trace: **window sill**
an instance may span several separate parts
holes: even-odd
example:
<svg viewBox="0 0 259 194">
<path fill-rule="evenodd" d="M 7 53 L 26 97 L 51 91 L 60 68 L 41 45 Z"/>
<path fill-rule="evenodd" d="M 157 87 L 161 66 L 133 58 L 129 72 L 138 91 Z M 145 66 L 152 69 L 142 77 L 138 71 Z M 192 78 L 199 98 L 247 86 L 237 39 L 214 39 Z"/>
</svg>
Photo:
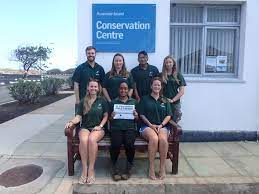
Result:
<svg viewBox="0 0 259 194">
<path fill-rule="evenodd" d="M 238 78 L 225 78 L 213 77 L 215 78 L 207 77 L 189 77 L 185 76 L 185 80 L 188 82 L 193 83 L 241 83 L 243 84 L 247 82 L 242 79 Z"/>
</svg>

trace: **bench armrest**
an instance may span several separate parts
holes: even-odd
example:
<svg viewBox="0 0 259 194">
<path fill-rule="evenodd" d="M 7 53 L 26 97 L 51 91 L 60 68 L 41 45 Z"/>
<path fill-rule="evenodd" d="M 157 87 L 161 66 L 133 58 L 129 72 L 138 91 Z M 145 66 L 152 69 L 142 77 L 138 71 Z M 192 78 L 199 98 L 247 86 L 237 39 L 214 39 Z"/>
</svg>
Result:
<svg viewBox="0 0 259 194">
<path fill-rule="evenodd" d="M 76 129 L 76 125 L 72 125 L 71 127 L 67 128 L 66 127 L 64 131 L 65 135 L 66 136 L 72 138 L 74 134 L 74 130 Z"/>
<path fill-rule="evenodd" d="M 182 135 L 182 130 L 181 126 L 177 124 L 177 123 L 172 120 L 170 120 L 168 124 L 170 128 L 170 134 L 169 139 L 173 140 L 174 141 L 179 141 L 180 135 Z"/>
</svg>

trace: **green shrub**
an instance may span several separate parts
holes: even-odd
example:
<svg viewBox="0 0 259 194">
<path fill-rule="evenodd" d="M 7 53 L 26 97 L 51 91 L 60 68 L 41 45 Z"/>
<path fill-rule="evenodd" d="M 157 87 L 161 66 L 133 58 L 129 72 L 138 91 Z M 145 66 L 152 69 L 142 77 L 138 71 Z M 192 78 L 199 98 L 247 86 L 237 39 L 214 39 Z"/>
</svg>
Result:
<svg viewBox="0 0 259 194">
<path fill-rule="evenodd" d="M 9 92 L 12 97 L 16 100 L 17 100 L 21 103 L 34 103 L 39 101 L 40 94 L 41 96 L 42 94 L 42 88 L 40 83 L 35 82 L 31 82 L 24 80 L 19 80 L 18 83 L 16 83 L 9 87 Z"/>
<path fill-rule="evenodd" d="M 42 89 L 43 87 L 44 94 L 49 95 L 56 95 L 57 93 L 61 88 L 65 81 L 63 79 L 55 78 L 45 78 L 45 79 L 41 81 Z"/>
<path fill-rule="evenodd" d="M 66 81 L 70 88 L 71 89 L 73 89 L 73 83 L 72 76 L 68 77 Z"/>
</svg>

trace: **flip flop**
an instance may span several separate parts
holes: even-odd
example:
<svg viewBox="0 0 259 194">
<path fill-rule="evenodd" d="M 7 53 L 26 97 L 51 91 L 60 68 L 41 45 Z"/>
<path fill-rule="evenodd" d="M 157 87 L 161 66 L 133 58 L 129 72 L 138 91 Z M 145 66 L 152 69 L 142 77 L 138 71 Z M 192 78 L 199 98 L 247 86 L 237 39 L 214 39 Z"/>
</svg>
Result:
<svg viewBox="0 0 259 194">
<path fill-rule="evenodd" d="M 87 180 L 87 177 L 81 176 L 79 179 L 78 183 L 81 184 L 86 184 Z"/>
<path fill-rule="evenodd" d="M 156 176 L 154 175 L 150 176 L 152 175 L 149 175 L 149 179 L 152 180 L 157 180 Z"/>
<path fill-rule="evenodd" d="M 95 177 L 94 176 L 92 177 L 88 177 L 87 180 L 87 184 L 94 184 L 95 182 Z"/>
</svg>

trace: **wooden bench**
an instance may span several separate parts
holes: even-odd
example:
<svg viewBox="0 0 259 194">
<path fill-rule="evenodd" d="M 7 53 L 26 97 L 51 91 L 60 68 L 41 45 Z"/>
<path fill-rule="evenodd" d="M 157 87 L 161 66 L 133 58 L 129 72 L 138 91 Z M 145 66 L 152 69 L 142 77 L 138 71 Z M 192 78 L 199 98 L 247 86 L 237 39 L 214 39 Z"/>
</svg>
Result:
<svg viewBox="0 0 259 194">
<path fill-rule="evenodd" d="M 180 126 L 173 121 L 170 121 L 168 125 L 170 129 L 170 134 L 168 139 L 169 145 L 169 147 L 167 157 L 171 160 L 172 164 L 172 174 L 176 174 L 178 173 L 178 169 L 179 147 L 179 140 L 181 133 L 182 135 L 182 130 Z M 73 177 L 74 173 L 74 164 L 76 160 L 80 159 L 79 148 L 79 139 L 75 129 L 76 128 L 74 125 L 73 127 L 66 129 L 65 130 L 65 134 L 67 137 L 67 149 L 68 175 Z M 136 139 L 135 143 L 135 147 L 136 151 L 147 151 L 148 147 L 148 143 L 145 140 L 138 136 Z M 110 144 L 110 139 L 106 134 L 105 137 L 99 142 L 98 143 L 98 149 L 101 150 L 109 150 Z"/>
</svg>

